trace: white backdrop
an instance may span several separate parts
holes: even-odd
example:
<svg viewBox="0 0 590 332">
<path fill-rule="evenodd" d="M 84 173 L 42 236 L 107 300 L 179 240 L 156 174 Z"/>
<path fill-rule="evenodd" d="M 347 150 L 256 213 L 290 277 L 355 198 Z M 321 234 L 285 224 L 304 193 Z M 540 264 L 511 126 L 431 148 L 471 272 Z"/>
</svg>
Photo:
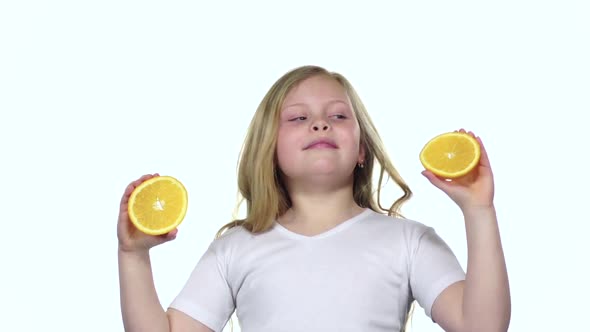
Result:
<svg viewBox="0 0 590 332">
<path fill-rule="evenodd" d="M 0 168 L 3 178 L 0 193 L 1 215 L 0 331 L 122 331 L 118 289 L 116 222 L 119 199 L 127 183 L 145 173 L 156 172 L 175 176 L 186 184 L 191 199 L 188 214 L 175 241 L 153 250 L 154 277 L 162 304 L 168 306 L 219 227 L 230 219 L 235 200 L 236 187 L 235 168 L 240 146 L 254 109 L 275 79 L 295 66 L 314 63 L 345 74 L 357 89 L 375 121 L 395 163 L 416 194 L 403 212 L 409 217 L 435 227 L 466 265 L 465 231 L 458 208 L 420 175 L 419 150 L 432 135 L 462 127 L 474 130 L 486 143 L 496 176 L 496 202 L 512 288 L 513 316 L 510 331 L 579 331 L 587 329 L 589 229 L 588 204 L 588 121 L 581 118 L 590 108 L 590 7 L 587 1 L 401 2 L 346 2 L 305 0 L 296 2 L 262 1 L 219 1 L 214 4 L 191 1 L 5 1 L 0 4 Z M 418 309 L 414 316 L 413 331 L 441 331 Z"/>
</svg>

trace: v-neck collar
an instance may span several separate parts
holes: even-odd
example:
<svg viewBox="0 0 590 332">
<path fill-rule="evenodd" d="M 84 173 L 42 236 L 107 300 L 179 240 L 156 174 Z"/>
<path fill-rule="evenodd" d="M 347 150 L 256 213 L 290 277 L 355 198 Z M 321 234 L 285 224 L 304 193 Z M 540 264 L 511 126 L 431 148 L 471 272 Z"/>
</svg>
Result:
<svg viewBox="0 0 590 332">
<path fill-rule="evenodd" d="M 325 231 L 311 236 L 305 235 L 298 233 L 292 231 L 288 229 L 280 224 L 275 220 L 275 229 L 284 235 L 294 239 L 306 240 L 321 239 L 328 237 L 345 229 L 367 216 L 373 212 L 371 209 L 367 208 L 365 210 L 358 214 L 348 219 Z"/>
</svg>

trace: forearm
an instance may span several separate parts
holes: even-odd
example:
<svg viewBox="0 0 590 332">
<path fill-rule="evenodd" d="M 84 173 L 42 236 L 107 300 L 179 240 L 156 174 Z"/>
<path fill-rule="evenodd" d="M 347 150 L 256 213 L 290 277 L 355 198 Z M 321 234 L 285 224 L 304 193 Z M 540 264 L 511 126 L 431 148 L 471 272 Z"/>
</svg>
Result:
<svg viewBox="0 0 590 332">
<path fill-rule="evenodd" d="M 136 331 L 149 332 L 169 332 L 169 325 L 167 316 L 160 303 L 154 285 L 150 259 L 148 252 L 136 253 L 126 252 L 119 250 L 118 254 L 121 308 L 125 331 L 132 332 Z"/>
<path fill-rule="evenodd" d="M 466 225 L 468 252 L 467 272 L 463 298 L 463 313 L 466 331 L 507 331 L 511 313 L 511 304 L 508 277 L 499 231 L 495 208 L 486 208 L 468 209 L 463 211 Z"/>
</svg>

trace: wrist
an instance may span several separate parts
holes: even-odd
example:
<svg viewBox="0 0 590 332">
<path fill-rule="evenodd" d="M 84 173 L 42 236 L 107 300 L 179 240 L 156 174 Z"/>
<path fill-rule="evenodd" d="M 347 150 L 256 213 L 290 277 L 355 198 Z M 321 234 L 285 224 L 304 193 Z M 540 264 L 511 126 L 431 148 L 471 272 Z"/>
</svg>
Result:
<svg viewBox="0 0 590 332">
<path fill-rule="evenodd" d="M 486 215 L 495 214 L 495 207 L 492 203 L 488 205 L 468 205 L 461 208 L 462 212 L 465 217 L 467 217 L 475 215 Z"/>
<path fill-rule="evenodd" d="M 134 248 L 130 248 L 120 245 L 118 247 L 118 255 L 127 257 L 144 258 L 149 257 L 149 249 L 141 248 L 143 249 Z"/>
</svg>

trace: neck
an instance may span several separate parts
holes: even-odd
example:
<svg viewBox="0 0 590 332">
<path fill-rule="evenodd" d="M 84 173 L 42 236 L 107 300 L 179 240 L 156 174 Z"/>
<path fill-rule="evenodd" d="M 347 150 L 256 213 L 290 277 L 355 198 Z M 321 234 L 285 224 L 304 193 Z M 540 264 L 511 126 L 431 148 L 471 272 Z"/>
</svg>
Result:
<svg viewBox="0 0 590 332">
<path fill-rule="evenodd" d="M 335 187 L 327 188 L 317 183 L 312 190 L 312 186 L 290 186 L 289 190 L 292 206 L 286 213 L 279 217 L 279 223 L 284 226 L 296 232 L 310 235 L 319 233 L 329 229 L 345 221 L 362 212 L 363 208 L 359 207 L 353 199 L 353 191 L 352 184 Z"/>
</svg>

